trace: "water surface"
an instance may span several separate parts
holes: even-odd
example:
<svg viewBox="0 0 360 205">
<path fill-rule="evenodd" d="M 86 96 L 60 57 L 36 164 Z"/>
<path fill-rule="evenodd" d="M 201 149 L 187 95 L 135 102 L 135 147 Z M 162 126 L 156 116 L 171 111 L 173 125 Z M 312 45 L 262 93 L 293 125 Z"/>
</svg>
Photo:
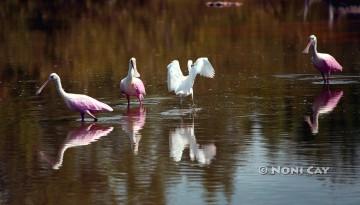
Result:
<svg viewBox="0 0 360 205">
<path fill-rule="evenodd" d="M 187 1 L 109 1 L 105 3 L 54 1 L 50 3 L 21 3 L 6 1 L 0 3 L 0 133 L 0 204 L 96 204 L 306 204 L 358 204 L 360 200 L 360 151 L 360 85 L 359 14 L 354 10 L 346 10 L 348 5 L 329 4 L 324 1 L 243 1 L 240 7 L 209 8 L 204 1 Z M 197 78 L 194 88 L 195 107 L 191 107 L 191 98 L 187 98 L 181 106 L 179 99 L 166 90 L 166 66 L 172 59 L 179 59 L 185 73 L 187 59 L 195 59 L 201 56 L 208 56 L 216 71 L 215 79 Z M 60 74 L 65 91 L 87 94 L 111 105 L 114 109 L 113 113 L 96 114 L 100 121 L 81 123 L 79 114 L 68 111 L 52 83 L 39 96 L 35 96 L 35 91 L 52 71 Z M 310 57 L 302 54 L 310 33 L 318 36 L 319 50 L 331 53 L 344 67 L 343 73 L 333 75 L 329 86 L 322 85 L 320 76 L 310 63 Z M 147 91 L 143 107 L 134 100 L 129 110 L 119 92 L 119 80 L 127 74 L 128 59 L 133 56 L 137 58 L 138 68 Z M 324 175 L 263 175 L 258 172 L 261 166 L 316 167 L 330 167 L 329 173 Z"/>
</svg>

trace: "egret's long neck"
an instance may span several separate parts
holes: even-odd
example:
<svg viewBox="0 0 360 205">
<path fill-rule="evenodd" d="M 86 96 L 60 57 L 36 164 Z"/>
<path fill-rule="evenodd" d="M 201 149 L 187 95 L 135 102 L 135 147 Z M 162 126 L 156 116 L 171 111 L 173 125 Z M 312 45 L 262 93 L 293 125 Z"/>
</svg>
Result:
<svg viewBox="0 0 360 205">
<path fill-rule="evenodd" d="M 62 87 L 61 80 L 59 79 L 55 81 L 56 85 L 56 89 L 60 96 L 65 97 L 66 93 L 67 94 Z"/>
<path fill-rule="evenodd" d="M 191 71 L 191 67 L 193 63 L 192 64 L 192 60 L 188 60 L 188 64 L 187 65 L 189 74 Z"/>
<path fill-rule="evenodd" d="M 191 81 L 191 86 L 192 88 L 197 75 L 196 68 L 192 67 L 194 68 L 190 68 L 189 73 L 188 77 L 187 75 L 189 81 Z"/>
</svg>

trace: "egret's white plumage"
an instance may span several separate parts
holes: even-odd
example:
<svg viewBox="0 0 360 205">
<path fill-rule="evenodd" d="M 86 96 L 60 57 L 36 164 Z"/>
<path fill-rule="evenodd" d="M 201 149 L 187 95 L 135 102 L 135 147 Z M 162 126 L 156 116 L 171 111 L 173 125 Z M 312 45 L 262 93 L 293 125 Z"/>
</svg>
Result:
<svg viewBox="0 0 360 205">
<path fill-rule="evenodd" d="M 207 57 L 201 57 L 196 60 L 193 65 L 192 60 L 188 60 L 188 67 L 189 75 L 184 76 L 180 68 L 179 60 L 174 60 L 167 66 L 168 72 L 167 80 L 169 92 L 174 91 L 177 96 L 184 97 L 191 95 L 193 96 L 193 86 L 197 73 L 205 77 L 212 78 L 215 76 L 215 71 L 213 67 L 209 61 Z"/>
</svg>

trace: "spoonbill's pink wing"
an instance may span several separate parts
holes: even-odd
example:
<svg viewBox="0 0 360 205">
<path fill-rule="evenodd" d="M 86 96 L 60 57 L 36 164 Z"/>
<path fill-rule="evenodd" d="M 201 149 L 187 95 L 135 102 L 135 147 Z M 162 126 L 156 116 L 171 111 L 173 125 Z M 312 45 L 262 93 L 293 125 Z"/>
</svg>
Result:
<svg viewBox="0 0 360 205">
<path fill-rule="evenodd" d="M 113 111 L 113 110 L 110 106 L 95 99 L 91 97 L 85 95 L 75 94 L 68 94 L 66 101 L 68 105 L 71 109 L 77 110 L 82 112 L 83 111 L 87 110 L 95 112 L 102 111 Z"/>
<path fill-rule="evenodd" d="M 168 72 L 167 78 L 168 90 L 169 92 L 174 91 L 176 90 L 184 78 L 184 76 L 180 68 L 180 65 L 178 60 L 174 60 L 167 66 Z"/>
<path fill-rule="evenodd" d="M 342 66 L 338 63 L 334 57 L 328 54 L 321 53 L 320 55 L 319 53 L 319 55 L 323 61 L 325 67 L 329 69 L 332 72 L 337 72 L 342 71 Z"/>
<path fill-rule="evenodd" d="M 146 95 L 145 87 L 143 83 L 140 79 L 136 78 L 134 82 L 135 90 L 136 88 L 136 92 L 139 96 L 139 94 L 144 95 Z"/>
</svg>

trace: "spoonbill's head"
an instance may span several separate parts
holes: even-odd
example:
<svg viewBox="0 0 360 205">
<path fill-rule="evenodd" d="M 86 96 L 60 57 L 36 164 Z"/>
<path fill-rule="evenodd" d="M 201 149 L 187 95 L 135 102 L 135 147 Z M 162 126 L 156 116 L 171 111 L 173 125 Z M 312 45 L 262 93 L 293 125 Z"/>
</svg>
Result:
<svg viewBox="0 0 360 205">
<path fill-rule="evenodd" d="M 303 51 L 303 53 L 307 54 L 308 52 L 309 54 L 309 50 L 310 46 L 315 46 L 317 42 L 317 39 L 315 35 L 310 35 L 309 37 L 309 41 L 306 47 Z"/>
<path fill-rule="evenodd" d="M 48 78 L 48 80 L 56 81 L 60 80 L 60 79 L 59 75 L 55 73 L 51 73 Z"/>
<path fill-rule="evenodd" d="M 133 56 L 131 59 L 130 57 L 129 64 L 129 72 L 130 72 L 132 77 L 140 77 L 140 75 L 137 70 L 136 61 L 136 60 Z"/>
<path fill-rule="evenodd" d="M 58 82 L 60 81 L 60 77 L 55 73 L 51 73 L 48 78 L 37 91 L 36 94 L 37 95 L 39 95 L 49 82 L 52 81 Z"/>
</svg>

